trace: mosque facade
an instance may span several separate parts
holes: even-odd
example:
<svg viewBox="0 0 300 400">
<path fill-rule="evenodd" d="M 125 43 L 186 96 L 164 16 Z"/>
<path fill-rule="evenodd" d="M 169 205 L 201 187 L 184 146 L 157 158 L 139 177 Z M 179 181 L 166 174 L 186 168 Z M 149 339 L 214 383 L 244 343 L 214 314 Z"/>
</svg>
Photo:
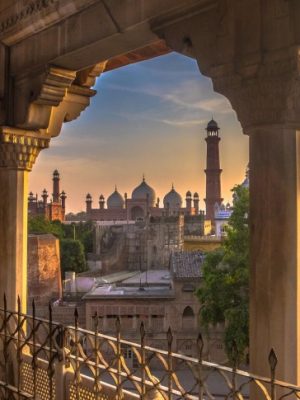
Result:
<svg viewBox="0 0 300 400">
<path fill-rule="evenodd" d="M 184 208 L 183 204 L 183 200 L 181 196 L 175 189 L 173 185 L 170 191 L 164 196 L 162 208 L 160 205 L 160 199 L 156 197 L 155 191 L 146 181 L 144 176 L 141 182 L 133 191 L 130 198 L 126 193 L 123 197 L 116 187 L 114 192 L 105 200 L 104 196 L 101 194 L 99 198 L 99 208 L 92 208 L 93 201 L 91 195 L 87 193 L 86 200 L 86 218 L 89 220 L 101 221 L 126 220 L 136 220 L 143 219 L 147 217 L 166 217 L 183 215 L 188 216 L 197 216 L 205 214 L 199 208 L 199 196 L 197 192 L 193 195 L 189 190 L 186 194 L 186 203 Z"/>
</svg>

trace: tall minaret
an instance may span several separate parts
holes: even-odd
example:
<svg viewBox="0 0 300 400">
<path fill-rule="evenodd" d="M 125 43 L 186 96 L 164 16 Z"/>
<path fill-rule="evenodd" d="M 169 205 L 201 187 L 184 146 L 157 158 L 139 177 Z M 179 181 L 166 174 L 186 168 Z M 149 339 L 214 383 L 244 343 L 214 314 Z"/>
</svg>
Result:
<svg viewBox="0 0 300 400">
<path fill-rule="evenodd" d="M 207 133 L 207 137 L 205 139 L 207 143 L 207 162 L 205 171 L 206 175 L 206 198 L 204 199 L 206 204 L 206 219 L 213 221 L 214 217 L 215 204 L 221 205 L 223 200 L 221 197 L 221 183 L 220 178 L 222 170 L 220 169 L 219 148 L 219 143 L 220 139 L 219 134 L 219 129 L 217 122 L 212 119 L 208 124 L 206 129 Z"/>
<path fill-rule="evenodd" d="M 53 173 L 53 195 L 52 193 L 53 198 L 53 202 L 55 203 L 59 203 L 60 201 L 60 187 L 59 189 L 60 183 L 60 176 L 58 171 L 56 169 Z"/>
</svg>

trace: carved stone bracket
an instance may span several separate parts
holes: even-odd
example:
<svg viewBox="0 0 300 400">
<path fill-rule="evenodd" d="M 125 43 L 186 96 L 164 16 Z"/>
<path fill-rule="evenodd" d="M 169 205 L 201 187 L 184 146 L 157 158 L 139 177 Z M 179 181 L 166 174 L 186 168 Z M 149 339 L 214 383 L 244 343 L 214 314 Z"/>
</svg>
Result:
<svg viewBox="0 0 300 400">
<path fill-rule="evenodd" d="M 16 112 L 14 120 L 14 125 L 22 129 L 37 130 L 45 130 L 52 137 L 59 135 L 63 122 L 68 122 L 77 118 L 80 114 L 90 103 L 90 98 L 96 94 L 96 91 L 90 88 L 95 82 L 96 78 L 104 70 L 106 63 L 102 62 L 86 70 L 77 72 L 64 69 L 53 66 L 49 67 L 46 73 L 39 74 L 37 77 L 26 77 L 18 80 L 16 84 L 15 100 L 16 106 Z"/>
<path fill-rule="evenodd" d="M 40 151 L 48 147 L 49 146 L 50 138 L 46 136 L 42 136 L 39 132 L 31 131 L 27 131 L 9 127 L 0 127 L 0 168 L 16 169 L 21 170 L 31 170 L 35 161 Z"/>
</svg>

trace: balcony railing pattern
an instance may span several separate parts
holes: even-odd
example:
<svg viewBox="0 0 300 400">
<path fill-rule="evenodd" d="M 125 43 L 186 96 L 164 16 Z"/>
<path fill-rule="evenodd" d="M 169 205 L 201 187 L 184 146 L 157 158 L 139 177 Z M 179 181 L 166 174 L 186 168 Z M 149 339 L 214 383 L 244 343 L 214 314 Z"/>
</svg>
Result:
<svg viewBox="0 0 300 400">
<path fill-rule="evenodd" d="M 140 328 L 140 343 L 135 343 L 122 339 L 120 323 L 117 319 L 115 336 L 104 335 L 99 330 L 99 317 L 94 314 L 94 331 L 82 330 L 78 324 L 78 315 L 75 309 L 74 326 L 64 326 L 52 321 L 52 309 L 49 305 L 49 320 L 36 318 L 34 301 L 32 307 L 32 315 L 22 315 L 19 301 L 17 311 L 8 311 L 5 298 L 4 305 L 0 310 L 0 399 L 7 399 L 72 400 L 151 399 L 215 399 L 219 398 L 243 400 L 249 397 L 272 400 L 287 398 L 300 398 L 300 387 L 276 380 L 276 371 L 277 359 L 273 349 L 269 355 L 270 377 L 262 377 L 237 369 L 236 364 L 232 368 L 215 364 L 202 359 L 203 342 L 200 334 L 197 341 L 198 355 L 197 359 L 172 352 L 173 336 L 171 330 L 167 332 L 165 349 L 158 349 L 146 345 L 147 337 L 143 323 Z"/>
</svg>

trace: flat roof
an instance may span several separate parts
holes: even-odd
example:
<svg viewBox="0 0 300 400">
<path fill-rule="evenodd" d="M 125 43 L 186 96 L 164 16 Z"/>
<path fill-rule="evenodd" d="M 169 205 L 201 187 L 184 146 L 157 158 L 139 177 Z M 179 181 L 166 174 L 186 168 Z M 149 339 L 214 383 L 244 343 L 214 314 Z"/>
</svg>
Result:
<svg viewBox="0 0 300 400">
<path fill-rule="evenodd" d="M 122 285 L 137 285 L 141 284 L 156 285 L 169 286 L 171 282 L 171 278 L 170 273 L 168 270 L 151 270 L 147 271 L 144 271 L 122 281 Z"/>
<path fill-rule="evenodd" d="M 110 281 L 110 282 L 105 281 L 101 282 L 98 281 L 98 285 L 90 290 L 83 298 L 85 299 L 89 299 L 128 298 L 134 299 L 139 298 L 174 298 L 175 296 L 171 283 L 171 278 L 169 270 L 150 270 L 141 272 L 137 271 L 133 272 L 127 272 L 128 277 L 124 271 L 124 278 L 122 281 L 119 279 L 114 282 Z M 120 278 L 121 272 L 113 275 L 117 275 L 118 278 Z"/>
<path fill-rule="evenodd" d="M 175 294 L 172 288 L 160 287 L 153 286 L 149 287 L 144 286 L 140 287 L 126 287 L 128 286 L 117 287 L 114 285 L 106 285 L 104 286 L 95 288 L 85 295 L 83 299 L 87 300 L 102 299 L 130 299 L 145 298 L 170 299 L 175 297 Z"/>
</svg>

